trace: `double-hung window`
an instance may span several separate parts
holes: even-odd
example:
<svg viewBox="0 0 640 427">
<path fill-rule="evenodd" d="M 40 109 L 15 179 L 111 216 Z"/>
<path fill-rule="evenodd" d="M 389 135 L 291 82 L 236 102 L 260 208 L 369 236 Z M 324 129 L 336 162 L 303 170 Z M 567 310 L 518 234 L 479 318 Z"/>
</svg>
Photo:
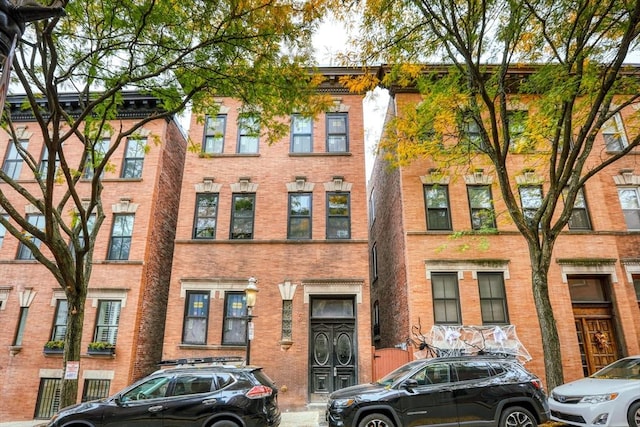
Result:
<svg viewBox="0 0 640 427">
<path fill-rule="evenodd" d="M 206 291 L 187 291 L 186 296 L 186 304 L 182 342 L 186 344 L 206 344 L 207 340 L 207 336 L 209 309 L 210 292 Z"/>
<path fill-rule="evenodd" d="M 113 223 L 111 235 L 108 255 L 107 259 L 112 260 L 128 260 L 131 247 L 134 218 L 134 214 L 116 214 L 113 218 Z"/>
<path fill-rule="evenodd" d="M 378 278 L 378 264 L 377 247 L 377 243 L 374 242 L 371 249 L 371 267 L 372 279 L 375 280 Z"/>
<path fill-rule="evenodd" d="M 110 139 L 104 137 L 103 139 L 96 141 L 93 147 L 87 147 L 88 152 L 83 177 L 85 179 L 93 179 L 95 167 L 101 164 L 105 156 L 109 149 Z"/>
<path fill-rule="evenodd" d="M 525 110 L 512 110 L 507 112 L 508 128 L 510 143 L 509 148 L 516 149 L 527 143 L 525 136 L 526 124 L 528 117 L 528 112 Z"/>
<path fill-rule="evenodd" d="M 246 345 L 246 320 L 247 322 L 246 298 L 244 292 L 225 292 L 225 306 L 222 344 L 227 345 Z"/>
<path fill-rule="evenodd" d="M 239 240 L 253 238 L 255 203 L 255 194 L 246 194 L 234 194 L 232 197 L 232 217 L 230 233 L 230 239 Z"/>
<path fill-rule="evenodd" d="M 10 141 L 9 146 L 4 163 L 2 169 L 5 174 L 11 179 L 15 180 L 19 179 L 21 170 L 23 163 L 23 159 L 20 153 L 20 149 L 26 151 L 28 143 L 28 140 L 20 140 L 17 144 L 13 141 Z"/>
<path fill-rule="evenodd" d="M 348 117 L 346 113 L 328 113 L 326 116 L 326 148 L 327 152 L 348 152 L 349 148 L 348 139 Z"/>
<path fill-rule="evenodd" d="M 223 153 L 226 124 L 226 115 L 219 115 L 215 116 L 207 116 L 205 120 L 205 129 L 204 138 L 202 146 L 202 152 L 206 154 L 219 154 Z"/>
<path fill-rule="evenodd" d="M 53 323 L 51 338 L 52 341 L 60 341 L 64 340 L 66 332 L 67 326 L 68 302 L 66 299 L 58 299 L 56 302 L 56 308 Z"/>
<path fill-rule="evenodd" d="M 252 115 L 248 115 L 239 118 L 238 125 L 238 141 L 237 152 L 241 154 L 253 154 L 258 153 L 260 128 L 260 124 L 259 117 Z"/>
<path fill-rule="evenodd" d="M 2 246 L 6 232 L 6 228 L 1 222 L 0 225 L 0 247 L 2 247 Z M 9 221 L 9 215 L 5 214 L 3 214 L 2 217 L 7 221 Z"/>
<path fill-rule="evenodd" d="M 14 337 L 13 344 L 15 346 L 22 346 L 23 342 L 25 328 L 29 310 L 29 306 L 24 306 L 20 308 L 18 324 Z"/>
<path fill-rule="evenodd" d="M 28 223 L 40 230 L 44 230 L 45 224 L 45 219 L 44 215 L 40 214 L 28 214 L 27 219 Z M 18 251 L 17 259 L 24 260 L 32 260 L 36 258 L 28 246 L 21 242 L 19 246 Z M 31 236 L 31 241 L 38 249 L 41 244 L 40 240 L 34 237 L 29 233 L 25 233 L 29 236 Z"/>
<path fill-rule="evenodd" d="M 146 140 L 144 139 L 129 138 L 126 145 L 124 161 L 122 172 L 122 178 L 141 178 L 142 174 L 144 159 L 146 148 Z"/>
<path fill-rule="evenodd" d="M 534 217 L 538 210 L 542 205 L 542 186 L 520 186 L 519 189 L 524 218 L 531 224 L 534 219 Z"/>
<path fill-rule="evenodd" d="M 84 250 L 90 243 L 85 244 L 85 236 L 81 221 L 77 221 L 76 227 L 78 232 L 78 240 L 79 244 L 77 250 Z M 89 237 L 90 236 L 95 226 L 96 216 L 95 214 L 91 214 L 87 217 L 86 224 Z M 70 247 L 74 256 L 76 255 L 76 248 L 73 239 L 70 243 Z"/>
<path fill-rule="evenodd" d="M 196 212 L 194 224 L 193 237 L 195 239 L 215 239 L 217 217 L 218 205 L 218 193 L 201 193 L 196 195 Z"/>
<path fill-rule="evenodd" d="M 618 189 L 619 198 L 628 230 L 640 230 L 640 202 L 639 187 L 623 187 Z"/>
<path fill-rule="evenodd" d="M 472 228 L 476 230 L 496 229 L 495 216 L 490 186 L 483 185 L 481 186 L 468 186 L 467 188 L 470 207 Z"/>
<path fill-rule="evenodd" d="M 338 192 L 331 192 L 327 194 L 327 215 L 326 238 L 329 239 L 350 239 L 350 193 Z"/>
<path fill-rule="evenodd" d="M 291 147 L 290 149 L 292 153 L 310 153 L 313 151 L 312 136 L 313 123 L 311 117 L 307 117 L 297 114 L 296 114 L 291 117 Z"/>
<path fill-rule="evenodd" d="M 448 190 L 448 186 L 438 184 L 436 185 L 425 185 L 424 189 L 427 218 L 427 228 L 430 230 L 452 230 L 451 222 Z"/>
<path fill-rule="evenodd" d="M 602 127 L 602 132 L 607 151 L 615 152 L 616 151 L 620 151 L 625 148 L 628 144 L 622 121 L 620 114 L 617 113 L 606 121 Z"/>
<path fill-rule="evenodd" d="M 375 188 L 371 190 L 369 197 L 369 204 L 368 202 L 369 210 L 369 227 L 372 227 L 375 221 L 376 216 L 375 207 L 376 203 L 375 192 Z"/>
<path fill-rule="evenodd" d="M 460 300 L 458 286 L 457 273 L 431 273 L 431 278 L 433 298 L 434 314 L 434 322 L 437 324 L 461 324 L 461 319 Z"/>
<path fill-rule="evenodd" d="M 587 205 L 583 189 L 581 189 L 577 192 L 575 201 L 572 210 L 571 216 L 569 220 L 568 225 L 569 229 L 574 230 L 590 230 L 591 228 L 590 220 L 588 212 Z M 565 197 L 566 191 L 563 191 L 563 197 Z"/>
<path fill-rule="evenodd" d="M 470 117 L 465 117 L 462 123 L 461 130 L 461 139 L 463 143 L 467 144 L 469 151 L 476 152 L 482 150 L 484 146 L 481 135 L 479 125 Z"/>
<path fill-rule="evenodd" d="M 289 210 L 288 233 L 288 239 L 311 239 L 312 235 L 312 193 L 289 193 Z"/>
<path fill-rule="evenodd" d="M 98 311 L 94 336 L 94 341 L 99 342 L 106 342 L 112 345 L 116 344 L 121 306 L 121 300 L 99 300 L 98 305 Z"/>
<path fill-rule="evenodd" d="M 376 300 L 373 305 L 372 321 L 373 327 L 373 335 L 374 339 L 380 339 L 380 305 L 378 300 Z"/>
<path fill-rule="evenodd" d="M 479 272 L 477 274 L 479 288 L 481 312 L 483 324 L 505 324 L 509 323 L 503 273 Z"/>
<path fill-rule="evenodd" d="M 43 151 L 39 169 L 39 173 L 43 180 L 46 179 L 49 167 L 49 152 L 47 147 L 45 144 Z M 59 156 L 56 152 L 54 170 L 54 174 L 56 173 L 59 166 Z"/>
</svg>

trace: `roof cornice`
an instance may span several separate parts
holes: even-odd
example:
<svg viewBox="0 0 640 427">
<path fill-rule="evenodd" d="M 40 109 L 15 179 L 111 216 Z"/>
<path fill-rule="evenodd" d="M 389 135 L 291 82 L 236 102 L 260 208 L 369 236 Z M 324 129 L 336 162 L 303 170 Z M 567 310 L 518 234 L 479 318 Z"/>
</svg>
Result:
<svg viewBox="0 0 640 427">
<path fill-rule="evenodd" d="M 159 99 L 150 95 L 144 95 L 138 92 L 132 91 L 121 92 L 123 101 L 118 110 L 117 119 L 138 119 L 148 117 L 149 115 L 163 111 L 161 104 Z M 5 102 L 10 109 L 11 118 L 13 122 L 30 122 L 35 120 L 32 110 L 23 108 L 28 99 L 26 94 L 8 95 Z M 89 101 L 82 99 L 83 94 L 75 93 L 62 93 L 58 95 L 59 103 L 65 111 L 73 117 L 78 117 L 83 110 L 81 104 Z M 37 100 L 39 108 L 43 111 L 50 111 L 48 100 L 44 97 Z"/>
</svg>

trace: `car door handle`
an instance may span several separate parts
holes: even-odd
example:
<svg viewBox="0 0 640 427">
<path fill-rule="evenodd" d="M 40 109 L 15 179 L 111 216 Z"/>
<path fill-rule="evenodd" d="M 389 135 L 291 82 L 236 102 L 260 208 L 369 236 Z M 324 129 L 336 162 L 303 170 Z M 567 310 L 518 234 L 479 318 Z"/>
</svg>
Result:
<svg viewBox="0 0 640 427">
<path fill-rule="evenodd" d="M 153 413 L 162 411 L 165 408 L 161 405 L 157 406 L 152 406 L 148 408 L 148 411 Z"/>
<path fill-rule="evenodd" d="M 206 399 L 201 402 L 205 405 L 212 405 L 216 403 L 217 399 L 213 398 L 211 399 Z"/>
</svg>

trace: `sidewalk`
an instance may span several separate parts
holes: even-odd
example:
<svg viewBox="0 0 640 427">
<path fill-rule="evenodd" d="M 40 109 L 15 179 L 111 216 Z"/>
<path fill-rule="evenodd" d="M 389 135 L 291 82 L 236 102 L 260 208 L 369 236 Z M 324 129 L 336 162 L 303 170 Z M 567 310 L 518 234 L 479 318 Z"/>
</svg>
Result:
<svg viewBox="0 0 640 427">
<path fill-rule="evenodd" d="M 316 410 L 308 410 L 304 411 L 288 412 L 283 412 L 280 427 L 319 427 L 328 426 L 323 416 L 325 416 L 324 411 Z"/>
<path fill-rule="evenodd" d="M 8 422 L 4 422 L 0 423 L 0 427 L 29 427 L 42 426 L 46 426 L 46 421 L 44 420 L 34 420 L 32 421 L 22 421 Z"/>
<path fill-rule="evenodd" d="M 320 410 L 306 410 L 304 411 L 300 411 L 282 412 L 282 417 L 280 427 L 319 427 L 326 426 L 326 422 L 324 420 L 324 412 Z M 27 427 L 46 426 L 46 420 L 34 420 L 32 421 L 6 422 L 0 422 L 0 427 Z"/>
</svg>

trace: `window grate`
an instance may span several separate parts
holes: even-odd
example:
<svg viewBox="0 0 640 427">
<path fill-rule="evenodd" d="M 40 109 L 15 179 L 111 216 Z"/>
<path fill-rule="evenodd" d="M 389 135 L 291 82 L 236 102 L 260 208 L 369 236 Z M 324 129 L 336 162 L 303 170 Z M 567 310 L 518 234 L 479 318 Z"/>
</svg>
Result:
<svg viewBox="0 0 640 427">
<path fill-rule="evenodd" d="M 102 379 L 85 379 L 82 398 L 82 402 L 84 402 L 101 399 L 109 396 L 109 392 L 110 386 L 110 380 Z"/>
<path fill-rule="evenodd" d="M 41 378 L 40 385 L 34 418 L 39 419 L 49 419 L 58 411 L 60 404 L 61 379 L 55 378 Z"/>
</svg>

